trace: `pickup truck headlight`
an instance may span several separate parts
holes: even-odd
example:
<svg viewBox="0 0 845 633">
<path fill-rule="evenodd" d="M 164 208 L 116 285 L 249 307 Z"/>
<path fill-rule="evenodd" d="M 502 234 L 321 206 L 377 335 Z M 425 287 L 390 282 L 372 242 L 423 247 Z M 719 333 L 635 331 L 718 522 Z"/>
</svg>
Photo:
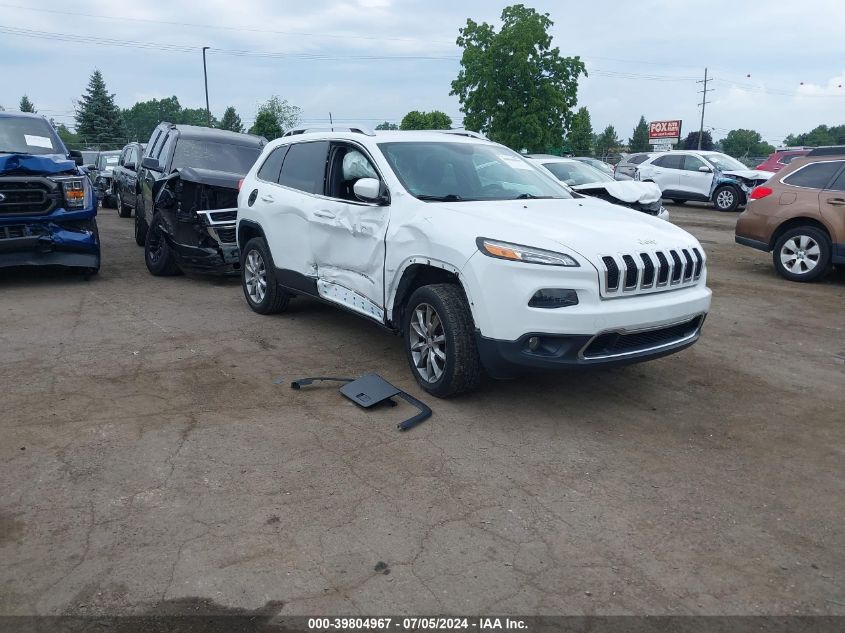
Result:
<svg viewBox="0 0 845 633">
<path fill-rule="evenodd" d="M 581 266 L 574 258 L 566 254 L 479 237 L 476 241 L 479 249 L 485 255 L 496 258 L 527 263 L 557 266 L 576 267 Z"/>
<path fill-rule="evenodd" d="M 65 178 L 58 180 L 62 185 L 66 208 L 69 209 L 77 209 L 84 208 L 85 204 L 85 177 L 75 177 L 73 178 Z"/>
</svg>

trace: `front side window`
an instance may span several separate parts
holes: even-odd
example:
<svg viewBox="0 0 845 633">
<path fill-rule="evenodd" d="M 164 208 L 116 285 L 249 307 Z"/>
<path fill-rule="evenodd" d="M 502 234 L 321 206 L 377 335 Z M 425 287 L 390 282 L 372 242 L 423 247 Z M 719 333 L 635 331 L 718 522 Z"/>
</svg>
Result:
<svg viewBox="0 0 845 633">
<path fill-rule="evenodd" d="M 324 194 L 328 145 L 328 141 L 317 141 L 315 142 L 304 142 L 291 144 L 284 161 L 278 184 L 312 194 Z"/>
<path fill-rule="evenodd" d="M 598 182 L 606 182 L 615 180 L 600 170 L 583 163 L 574 161 L 572 162 L 552 162 L 544 163 L 544 167 L 550 171 L 561 181 L 570 186 L 575 186 Z"/>
<path fill-rule="evenodd" d="M 0 153 L 15 153 L 41 155 L 48 154 L 63 154 L 65 150 L 60 146 L 49 123 L 45 119 L 24 117 L 19 118 L 11 117 L 1 117 L 0 122 Z"/>
<path fill-rule="evenodd" d="M 180 138 L 176 146 L 173 156 L 173 169 L 191 167 L 238 174 L 245 174 L 250 170 L 262 151 L 259 146 L 239 145 L 196 139 L 190 139 Z M 162 158 L 166 159 L 166 155 L 163 151 Z"/>
<path fill-rule="evenodd" d="M 330 154 L 327 188 L 327 196 L 354 202 L 359 201 L 354 192 L 354 186 L 357 181 L 363 178 L 370 178 L 380 180 L 379 174 L 364 151 L 352 145 L 337 143 L 333 143 Z"/>
<path fill-rule="evenodd" d="M 480 143 L 424 141 L 420 142 L 392 142 L 380 143 L 379 147 L 391 168 L 407 191 L 420 200 L 442 201 L 503 200 L 525 198 L 571 198 L 571 194 L 562 186 L 530 164 L 518 154 L 504 147 Z"/>
<path fill-rule="evenodd" d="M 693 155 L 686 155 L 684 158 L 683 169 L 686 171 L 698 171 L 700 167 L 705 167 L 706 165 L 702 160 L 697 157 Z"/>
<path fill-rule="evenodd" d="M 838 176 L 834 182 L 827 189 L 838 191 L 845 191 L 845 170 L 843 170 Z"/>
<path fill-rule="evenodd" d="M 811 163 L 799 169 L 783 179 L 783 183 L 793 186 L 815 189 L 824 189 L 833 177 L 843 165 L 843 161 L 827 161 L 825 162 Z"/>
<path fill-rule="evenodd" d="M 639 154 L 629 158 L 627 162 L 631 164 L 639 164 L 646 160 L 649 157 L 648 154 Z"/>
</svg>

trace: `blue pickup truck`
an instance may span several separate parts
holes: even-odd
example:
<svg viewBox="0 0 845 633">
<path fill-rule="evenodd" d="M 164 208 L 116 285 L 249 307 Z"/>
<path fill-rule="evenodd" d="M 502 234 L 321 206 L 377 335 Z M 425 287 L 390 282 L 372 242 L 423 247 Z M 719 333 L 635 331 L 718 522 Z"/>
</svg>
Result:
<svg viewBox="0 0 845 633">
<path fill-rule="evenodd" d="M 68 151 L 51 124 L 41 115 L 0 112 L 0 267 L 50 265 L 81 269 L 87 274 L 95 274 L 100 268 L 100 244 L 96 221 L 97 197 L 89 179 L 80 168 L 83 156 L 77 151 Z"/>
</svg>

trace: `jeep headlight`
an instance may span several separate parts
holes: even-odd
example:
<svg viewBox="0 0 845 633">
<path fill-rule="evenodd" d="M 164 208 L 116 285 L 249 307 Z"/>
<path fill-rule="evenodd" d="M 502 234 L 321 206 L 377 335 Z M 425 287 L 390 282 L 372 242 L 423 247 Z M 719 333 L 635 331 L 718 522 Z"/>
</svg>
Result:
<svg viewBox="0 0 845 633">
<path fill-rule="evenodd" d="M 479 250 L 485 255 L 496 258 L 527 263 L 557 266 L 576 267 L 581 265 L 571 256 L 566 254 L 489 239 L 480 237 L 476 240 Z"/>
</svg>

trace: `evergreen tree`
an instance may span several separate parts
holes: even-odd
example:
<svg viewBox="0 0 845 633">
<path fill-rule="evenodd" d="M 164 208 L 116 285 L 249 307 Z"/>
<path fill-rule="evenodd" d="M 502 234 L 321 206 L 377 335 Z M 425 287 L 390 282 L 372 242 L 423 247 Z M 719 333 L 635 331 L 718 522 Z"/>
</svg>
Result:
<svg viewBox="0 0 845 633">
<path fill-rule="evenodd" d="M 629 148 L 631 152 L 646 152 L 650 150 L 648 134 L 648 125 L 643 115 L 641 117 L 637 125 L 634 129 L 631 137 L 629 140 Z"/>
<path fill-rule="evenodd" d="M 120 110 L 114 103 L 114 95 L 108 93 L 105 82 L 99 70 L 95 70 L 90 79 L 87 90 L 76 104 L 76 131 L 78 135 L 86 145 L 105 147 L 118 147 L 124 144 L 127 137 L 123 119 Z"/>
<path fill-rule="evenodd" d="M 225 111 L 219 126 L 222 129 L 240 133 L 244 132 L 244 128 L 241 120 L 234 107 L 229 105 Z"/>
<path fill-rule="evenodd" d="M 375 130 L 398 130 L 399 126 L 394 123 L 391 123 L 386 121 L 376 126 Z"/>
<path fill-rule="evenodd" d="M 21 112 L 34 113 L 38 113 L 33 104 L 30 100 L 27 95 L 23 95 L 20 100 L 19 108 Z"/>
<path fill-rule="evenodd" d="M 615 128 L 611 125 L 608 125 L 603 132 L 596 137 L 595 144 L 595 153 L 597 157 L 604 158 L 613 150 L 619 147 L 620 143 L 621 143 L 616 134 Z"/>
<path fill-rule="evenodd" d="M 698 142 L 699 132 L 695 131 L 689 133 L 683 142 L 681 148 L 688 150 L 698 150 Z M 701 150 L 706 151 L 710 151 L 714 149 L 714 145 L 710 131 L 705 130 L 701 136 Z"/>
<path fill-rule="evenodd" d="M 580 156 L 585 156 L 590 155 L 593 144 L 593 132 L 589 113 L 586 107 L 582 107 L 574 114 L 569 134 L 567 138 L 569 149 L 573 155 Z"/>
</svg>

